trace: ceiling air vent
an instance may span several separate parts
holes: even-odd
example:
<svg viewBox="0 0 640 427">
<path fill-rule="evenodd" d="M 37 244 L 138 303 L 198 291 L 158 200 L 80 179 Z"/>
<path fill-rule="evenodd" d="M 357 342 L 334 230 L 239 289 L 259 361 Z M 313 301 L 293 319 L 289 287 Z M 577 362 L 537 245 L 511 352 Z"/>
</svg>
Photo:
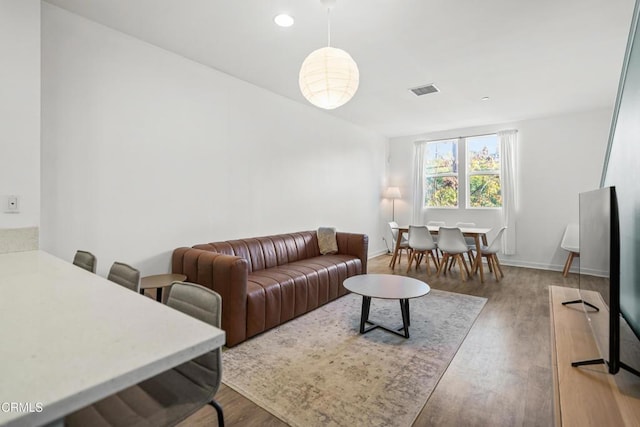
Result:
<svg viewBox="0 0 640 427">
<path fill-rule="evenodd" d="M 410 89 L 416 96 L 420 96 L 428 94 L 435 93 L 441 91 L 433 84 L 429 84 L 427 85 L 418 87 Z"/>
</svg>

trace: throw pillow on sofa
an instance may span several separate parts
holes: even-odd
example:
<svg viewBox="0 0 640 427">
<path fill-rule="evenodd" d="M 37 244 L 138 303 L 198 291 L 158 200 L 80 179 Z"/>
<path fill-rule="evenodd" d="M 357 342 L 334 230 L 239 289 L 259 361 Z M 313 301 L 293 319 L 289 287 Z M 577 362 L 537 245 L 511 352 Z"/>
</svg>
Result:
<svg viewBox="0 0 640 427">
<path fill-rule="evenodd" d="M 338 251 L 338 247 L 336 237 L 336 229 L 332 227 L 318 227 L 317 234 L 319 249 L 322 255 L 332 254 L 336 254 Z"/>
</svg>

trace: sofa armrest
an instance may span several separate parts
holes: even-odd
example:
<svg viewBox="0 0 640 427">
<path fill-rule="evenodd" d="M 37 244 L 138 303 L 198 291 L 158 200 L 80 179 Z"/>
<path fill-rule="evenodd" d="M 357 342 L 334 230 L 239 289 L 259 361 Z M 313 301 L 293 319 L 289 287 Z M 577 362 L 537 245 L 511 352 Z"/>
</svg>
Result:
<svg viewBox="0 0 640 427">
<path fill-rule="evenodd" d="M 182 247 L 174 250 L 172 258 L 172 272 L 185 274 L 188 282 L 196 283 L 211 289 L 222 296 L 222 328 L 226 333 L 226 345 L 230 347 L 246 339 L 246 310 L 248 265 L 246 260 L 242 258 L 199 249 Z"/>
<path fill-rule="evenodd" d="M 364 234 L 349 233 L 343 232 L 337 232 L 336 237 L 338 248 L 338 253 L 341 254 L 351 255 L 357 257 L 361 260 L 363 274 L 367 274 L 368 246 L 368 236 Z"/>
</svg>

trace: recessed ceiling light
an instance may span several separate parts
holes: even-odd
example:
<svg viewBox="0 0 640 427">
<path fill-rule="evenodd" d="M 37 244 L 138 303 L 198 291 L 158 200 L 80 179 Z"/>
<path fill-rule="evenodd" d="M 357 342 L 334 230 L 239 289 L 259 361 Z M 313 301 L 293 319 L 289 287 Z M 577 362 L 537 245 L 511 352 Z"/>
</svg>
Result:
<svg viewBox="0 0 640 427">
<path fill-rule="evenodd" d="M 283 27 L 289 27 L 293 25 L 294 21 L 293 17 L 289 15 L 285 14 L 280 14 L 274 17 L 274 21 L 278 26 Z"/>
<path fill-rule="evenodd" d="M 488 101 L 490 98 L 487 96 L 483 97 L 480 99 L 483 101 Z"/>
</svg>

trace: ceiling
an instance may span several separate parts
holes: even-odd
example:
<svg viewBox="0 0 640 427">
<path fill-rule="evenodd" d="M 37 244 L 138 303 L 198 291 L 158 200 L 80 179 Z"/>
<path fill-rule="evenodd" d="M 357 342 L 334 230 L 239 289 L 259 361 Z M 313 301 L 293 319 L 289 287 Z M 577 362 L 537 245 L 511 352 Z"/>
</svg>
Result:
<svg viewBox="0 0 640 427">
<path fill-rule="evenodd" d="M 331 13 L 331 45 L 346 50 L 359 65 L 361 86 L 351 102 L 328 113 L 391 137 L 520 120 L 599 108 L 611 108 L 614 102 L 635 0 L 339 0 Z M 318 0 L 46 0 L 51 3 L 87 18 L 314 108 L 303 98 L 298 87 L 298 74 L 301 63 L 310 52 L 327 44 L 326 11 Z M 418 97 L 407 89 L 433 82 L 442 92 Z M 294 26 L 282 29 L 273 23 L 273 17 L 284 10 L 295 18 Z"/>
</svg>

